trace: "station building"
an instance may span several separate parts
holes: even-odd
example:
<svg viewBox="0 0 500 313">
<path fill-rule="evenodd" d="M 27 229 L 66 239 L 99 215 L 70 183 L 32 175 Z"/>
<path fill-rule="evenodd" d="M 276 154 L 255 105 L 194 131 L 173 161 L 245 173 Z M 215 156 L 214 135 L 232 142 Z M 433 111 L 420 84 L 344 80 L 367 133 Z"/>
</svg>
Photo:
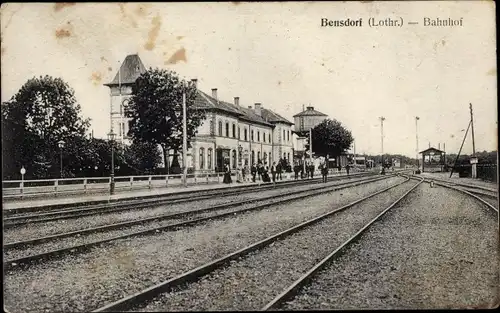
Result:
<svg viewBox="0 0 500 313">
<path fill-rule="evenodd" d="M 235 169 L 240 166 L 256 164 L 260 160 L 270 165 L 274 162 L 278 162 L 280 158 L 286 159 L 289 163 L 293 163 L 293 123 L 280 115 L 266 108 L 260 103 L 255 103 L 250 106 L 245 106 L 240 103 L 239 97 L 235 97 L 233 102 L 224 101 L 218 97 L 217 88 L 213 88 L 210 94 L 198 89 L 195 101 L 195 107 L 206 110 L 206 118 L 198 129 L 196 136 L 191 139 L 191 147 L 187 153 L 187 168 L 197 173 L 210 173 L 222 171 L 225 164 L 229 164 L 230 168 Z M 130 120 L 124 116 L 123 107 L 131 96 L 132 86 L 136 79 L 147 70 L 138 55 L 134 54 L 126 57 L 114 79 L 105 85 L 110 88 L 110 119 L 118 140 L 124 144 L 131 144 L 131 138 L 127 136 L 130 125 Z M 172 162 L 174 150 L 168 152 L 169 157 L 168 164 Z M 182 165 L 182 153 L 179 153 L 179 161 Z M 196 83 L 196 79 L 192 80 Z"/>
</svg>

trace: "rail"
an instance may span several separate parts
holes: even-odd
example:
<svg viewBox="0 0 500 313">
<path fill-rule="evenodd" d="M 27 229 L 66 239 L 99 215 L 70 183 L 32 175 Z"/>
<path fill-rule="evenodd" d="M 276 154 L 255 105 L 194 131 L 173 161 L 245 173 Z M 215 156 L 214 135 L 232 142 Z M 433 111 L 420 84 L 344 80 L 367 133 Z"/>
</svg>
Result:
<svg viewBox="0 0 500 313">
<path fill-rule="evenodd" d="M 14 180 L 2 181 L 2 191 L 4 200 L 28 197 L 45 196 L 49 195 L 54 196 L 66 194 L 76 194 L 99 193 L 110 192 L 111 177 L 83 177 L 81 178 L 43 179 L 35 180 Z M 115 191 L 146 189 L 181 186 L 183 185 L 182 174 L 174 175 L 154 175 L 132 176 L 116 176 L 114 179 L 115 187 Z M 214 184 L 223 182 L 224 173 L 200 173 L 198 174 L 187 174 L 187 185 Z M 293 179 L 295 173 L 282 173 L 283 179 Z M 235 181 L 237 176 L 236 172 L 231 172 L 232 180 Z M 314 176 L 320 176 L 320 170 L 314 172 Z M 331 170 L 329 174 L 338 173 L 338 170 Z M 354 169 L 353 173 L 358 172 Z"/>
</svg>

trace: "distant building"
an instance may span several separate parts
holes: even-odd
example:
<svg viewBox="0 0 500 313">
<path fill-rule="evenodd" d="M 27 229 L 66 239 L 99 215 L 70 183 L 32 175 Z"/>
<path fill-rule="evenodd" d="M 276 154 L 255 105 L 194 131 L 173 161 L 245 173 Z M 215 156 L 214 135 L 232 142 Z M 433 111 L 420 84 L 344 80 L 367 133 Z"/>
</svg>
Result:
<svg viewBox="0 0 500 313">
<path fill-rule="evenodd" d="M 305 110 L 293 116 L 295 121 L 294 130 L 294 160 L 300 163 L 305 159 L 307 162 L 309 159 L 309 151 L 305 151 L 305 147 L 307 143 L 309 136 L 309 130 L 313 128 L 325 120 L 328 116 L 325 114 L 315 110 L 313 106 L 308 106 Z M 319 165 L 320 160 L 316 160 L 314 165 Z"/>
<path fill-rule="evenodd" d="M 187 167 L 197 172 L 204 172 L 209 173 L 223 170 L 224 165 L 228 164 L 233 169 L 246 164 L 250 165 L 255 164 L 260 160 L 270 165 L 282 158 L 291 162 L 293 158 L 293 138 L 292 127 L 293 123 L 276 113 L 263 107 L 262 103 L 256 103 L 252 106 L 245 107 L 241 105 L 239 97 L 234 97 L 234 103 L 225 102 L 218 98 L 217 88 L 213 88 L 210 95 L 198 89 L 195 101 L 195 108 L 204 109 L 207 113 L 206 118 L 199 128 L 196 136 L 191 139 L 191 147 L 188 151 Z M 125 144 L 130 144 L 132 139 L 127 136 L 131 120 L 124 117 L 123 106 L 131 96 L 132 86 L 137 78 L 146 70 L 138 55 L 129 55 L 125 59 L 113 81 L 104 85 L 110 87 L 111 122 L 119 140 Z M 169 153 L 169 165 L 173 157 L 172 149 Z M 183 159 L 180 153 L 179 162 Z"/>
<path fill-rule="evenodd" d="M 313 106 L 308 106 L 305 110 L 293 116 L 295 124 L 295 132 L 303 134 L 308 132 L 312 128 L 313 128 L 325 120 L 328 116 L 325 114 L 315 110 Z"/>
</svg>

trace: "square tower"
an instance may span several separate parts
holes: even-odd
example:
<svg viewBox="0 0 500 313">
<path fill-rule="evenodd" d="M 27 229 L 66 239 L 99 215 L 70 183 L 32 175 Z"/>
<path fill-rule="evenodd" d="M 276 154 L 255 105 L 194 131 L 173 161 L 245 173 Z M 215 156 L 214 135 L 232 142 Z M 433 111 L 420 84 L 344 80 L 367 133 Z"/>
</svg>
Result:
<svg viewBox="0 0 500 313">
<path fill-rule="evenodd" d="M 116 136 L 117 141 L 122 143 L 129 144 L 131 138 L 127 136 L 130 119 L 125 117 L 124 106 L 128 101 L 132 93 L 132 86 L 140 75 L 147 71 L 137 53 L 126 57 L 119 70 L 112 81 L 104 85 L 110 88 L 110 119 L 111 127 Z"/>
</svg>

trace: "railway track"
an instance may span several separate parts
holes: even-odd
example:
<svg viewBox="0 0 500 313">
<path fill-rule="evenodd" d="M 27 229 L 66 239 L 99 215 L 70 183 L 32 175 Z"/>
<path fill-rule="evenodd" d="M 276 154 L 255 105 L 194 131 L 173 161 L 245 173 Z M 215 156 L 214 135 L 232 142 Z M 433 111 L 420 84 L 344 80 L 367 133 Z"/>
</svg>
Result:
<svg viewBox="0 0 500 313">
<path fill-rule="evenodd" d="M 387 225 L 377 225 L 379 229 L 356 248 L 352 254 L 348 254 L 334 266 L 324 266 L 342 252 L 343 246 L 334 251 L 292 284 L 270 302 L 261 308 L 262 311 L 276 310 L 328 309 L 332 310 L 352 308 L 356 306 L 373 309 L 386 308 L 417 309 L 428 308 L 438 309 L 443 308 L 461 308 L 465 305 L 456 300 L 461 297 L 470 298 L 463 303 L 475 301 L 479 303 L 466 308 L 484 308 L 489 306 L 475 293 L 480 292 L 473 288 L 475 276 L 463 278 L 466 293 L 456 285 L 456 277 L 452 275 L 449 282 L 443 281 L 433 286 L 437 279 L 446 279 L 446 274 L 441 276 L 437 273 L 434 279 L 418 278 L 418 283 L 415 278 L 424 274 L 411 272 L 419 268 L 419 264 L 439 264 L 436 260 L 441 258 L 441 268 L 448 268 L 453 262 L 480 263 L 474 258 L 465 259 L 461 251 L 453 252 L 453 246 L 449 246 L 450 241 L 440 239 L 435 235 L 420 237 L 426 239 L 433 238 L 441 244 L 446 244 L 451 251 L 431 257 L 421 255 L 422 247 L 418 247 L 413 251 L 403 248 L 405 244 L 415 245 L 415 242 L 404 241 L 404 236 L 391 241 L 389 236 L 401 230 L 396 225 L 392 231 L 390 229 L 395 220 L 413 224 L 415 220 L 407 219 L 413 213 L 404 204 L 399 213 L 407 217 L 393 218 Z M 498 209 L 475 194 L 459 187 L 416 176 L 410 176 L 414 180 L 419 180 L 419 183 L 427 183 L 453 190 L 473 198 L 493 212 L 498 213 Z M 423 295 L 412 287 L 400 288 L 406 284 L 413 286 L 421 284 L 432 290 L 442 289 L 435 298 L 428 295 L 436 292 L 430 291 Z M 449 296 L 447 290 L 456 290 L 455 299 Z M 480 239 L 481 244 L 478 250 L 484 250 L 483 240 Z M 429 245 L 430 249 L 437 245 L 432 241 Z M 376 275 L 381 272 L 385 273 L 384 277 Z M 454 258 L 450 255 L 454 253 L 459 254 Z M 399 254 L 399 257 L 392 258 L 393 254 Z M 467 271 L 479 270 L 471 267 Z M 474 290 L 474 295 L 470 295 L 470 290 Z M 496 302 L 488 304 L 493 307 Z M 422 213 L 417 220 L 426 214 Z M 419 231 L 417 227 L 411 231 Z M 382 243 L 388 241 L 387 246 Z M 375 286 L 381 289 L 374 290 Z M 368 244 L 370 239 L 374 241 Z"/>
<path fill-rule="evenodd" d="M 168 204 L 169 205 L 193 202 L 203 200 L 219 197 L 226 197 L 256 192 L 260 190 L 268 190 L 271 184 L 266 183 L 259 186 L 252 186 L 234 187 L 235 189 L 219 191 L 215 190 L 208 194 L 205 190 L 201 195 L 196 193 L 186 196 L 167 196 L 154 199 L 145 199 L 113 203 L 102 205 L 86 206 L 70 209 L 60 210 L 42 213 L 28 214 L 25 213 L 11 214 L 3 219 L 4 223 L 4 229 L 7 229 L 28 224 L 41 223 L 65 219 L 72 219 L 87 216 L 104 214 L 128 211 L 160 206 Z M 284 189 L 296 186 L 315 184 L 321 184 L 321 179 L 306 180 L 283 182 L 277 183 L 274 188 Z M 350 180 L 360 177 L 370 177 L 376 175 L 373 173 L 363 173 L 350 176 L 340 176 L 328 179 L 331 181 L 336 181 L 346 179 Z"/>
<path fill-rule="evenodd" d="M 478 195 L 492 199 L 497 199 L 498 197 L 498 190 L 481 186 L 474 185 L 468 184 L 463 184 L 446 180 L 434 178 L 426 178 L 425 180 L 430 182 L 431 181 L 437 182 L 442 184 L 446 184 L 448 186 L 453 186 L 458 189 L 464 190 L 474 194 Z"/>
<path fill-rule="evenodd" d="M 426 179 L 425 181 L 429 183 L 433 180 L 435 185 L 443 187 L 457 191 L 466 194 L 475 199 L 497 213 L 499 212 L 499 209 L 490 202 L 482 198 L 485 197 L 489 199 L 493 199 L 495 200 L 494 204 L 498 206 L 498 195 L 493 194 L 492 189 L 486 188 L 479 186 L 474 186 L 459 184 L 450 183 L 444 180 Z M 487 189 L 487 192 L 482 191 Z"/>
<path fill-rule="evenodd" d="M 136 309 L 148 304 L 153 299 L 157 296 L 166 292 L 177 291 L 188 287 L 192 283 L 206 275 L 224 267 L 232 262 L 237 262 L 251 253 L 255 251 L 270 247 L 279 240 L 284 240 L 288 237 L 301 231 L 315 226 L 333 216 L 376 196 L 384 193 L 403 184 L 408 183 L 410 179 L 408 176 L 405 181 L 401 182 L 357 200 L 351 203 L 335 209 L 278 233 L 227 255 L 179 275 L 161 283 L 143 290 L 135 294 L 126 297 L 95 310 L 93 312 L 119 311 Z M 328 256 L 330 258 L 342 251 L 348 244 L 359 237 L 361 233 L 386 212 L 395 205 L 422 182 L 420 181 L 395 202 L 388 207 L 368 224 L 359 231 L 338 249 L 335 253 Z M 326 261 L 321 262 L 326 264 Z"/>
<path fill-rule="evenodd" d="M 175 214 L 168 214 L 163 216 L 143 219 L 66 233 L 23 241 L 8 243 L 4 244 L 4 270 L 9 270 L 15 267 L 25 266 L 37 261 L 58 257 L 70 253 L 81 253 L 101 244 L 121 239 L 158 233 L 164 231 L 169 231 L 191 226 L 211 220 L 223 218 L 266 208 L 272 206 L 334 191 L 361 185 L 385 179 L 394 175 L 388 175 L 384 177 L 364 178 L 354 181 L 342 182 L 338 184 L 318 187 L 297 193 L 280 195 L 278 200 L 275 196 L 265 199 L 254 199 L 186 212 Z M 134 228 L 128 233 L 110 237 L 105 239 L 85 242 L 78 245 L 62 246 L 60 241 L 66 238 L 77 238 L 96 233 L 109 231 L 138 225 L 140 228 Z M 262 202 L 246 208 L 233 210 L 233 207 L 255 202 Z M 141 225 L 153 222 L 161 221 L 162 219 L 166 222 L 147 228 Z M 42 246 L 43 243 L 49 243 L 49 246 Z M 39 247 L 33 250 L 33 246 Z M 33 255 L 33 251 L 39 252 Z"/>
</svg>

